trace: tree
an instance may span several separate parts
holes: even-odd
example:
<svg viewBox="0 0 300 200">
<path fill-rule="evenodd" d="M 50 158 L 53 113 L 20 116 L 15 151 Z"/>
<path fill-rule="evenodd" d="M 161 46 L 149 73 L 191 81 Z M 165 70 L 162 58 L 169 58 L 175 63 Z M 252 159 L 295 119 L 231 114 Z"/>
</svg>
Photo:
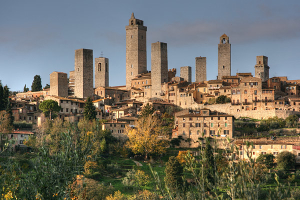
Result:
<svg viewBox="0 0 300 200">
<path fill-rule="evenodd" d="M 141 115 L 143 116 L 141 117 L 148 117 L 148 115 L 152 115 L 153 114 L 155 110 L 152 105 L 151 106 L 148 102 L 142 109 Z"/>
<path fill-rule="evenodd" d="M 10 99 L 7 100 L 6 113 L 9 114 L 10 125 L 13 126 L 13 121 L 14 119 L 12 111 L 11 102 L 10 104 Z"/>
<path fill-rule="evenodd" d="M 269 169 L 270 169 L 275 166 L 274 159 L 275 159 L 274 155 L 270 153 L 271 154 L 260 154 L 258 158 L 255 160 L 259 163 L 264 165 Z"/>
<path fill-rule="evenodd" d="M 288 128 L 292 128 L 297 127 L 299 119 L 299 116 L 295 115 L 292 115 L 288 117 L 284 120 L 286 121 L 286 125 Z"/>
<path fill-rule="evenodd" d="M 296 163 L 295 157 L 296 157 L 293 153 L 286 151 L 282 151 L 284 152 L 280 152 L 277 157 L 277 165 L 278 169 L 285 170 L 289 170 L 294 168 L 295 166 L 295 161 Z"/>
<path fill-rule="evenodd" d="M 96 109 L 92 102 L 91 98 L 89 97 L 88 97 L 85 104 L 84 111 L 84 118 L 87 120 L 91 120 L 96 119 Z"/>
<path fill-rule="evenodd" d="M 166 175 L 164 180 L 165 180 L 166 187 L 173 193 L 176 193 L 177 190 L 181 190 L 183 185 L 183 179 L 182 181 L 183 172 L 183 168 L 176 157 L 172 156 L 171 156 L 166 164 L 165 173 Z"/>
<path fill-rule="evenodd" d="M 39 106 L 39 109 L 43 111 L 47 117 L 48 113 L 49 115 L 49 117 L 51 121 L 53 112 L 58 112 L 62 109 L 61 108 L 56 101 L 52 100 L 47 100 L 43 101 Z"/>
<path fill-rule="evenodd" d="M 145 155 L 146 160 L 147 159 L 149 154 L 159 154 L 164 153 L 167 145 L 167 141 L 158 137 L 163 136 L 161 129 L 160 123 L 157 117 L 156 116 L 148 115 L 147 117 L 143 117 L 138 120 L 135 127 L 133 128 L 128 128 L 126 129 L 126 133 L 129 139 L 127 142 L 127 147 L 131 149 L 135 154 L 139 153 L 143 155 Z"/>
<path fill-rule="evenodd" d="M 23 92 L 28 92 L 29 90 L 29 89 L 26 85 L 26 83 L 23 89 Z"/>
<path fill-rule="evenodd" d="M 215 183 L 214 179 L 216 170 L 215 172 L 216 167 L 215 164 L 215 160 L 214 156 L 213 149 L 208 138 L 206 138 L 206 143 L 204 152 L 205 168 L 206 172 L 205 174 L 206 178 L 209 183 L 214 185 Z"/>
<path fill-rule="evenodd" d="M 40 75 L 36 75 L 35 74 L 34 79 L 32 83 L 31 90 L 33 92 L 37 91 L 41 91 L 42 90 L 42 86 L 41 79 Z"/>
<path fill-rule="evenodd" d="M 219 96 L 216 100 L 217 105 L 218 104 L 222 104 L 227 103 L 231 101 L 231 99 L 224 95 Z"/>
<path fill-rule="evenodd" d="M 11 119 L 10 114 L 9 114 L 5 111 L 0 111 L 0 150 L 3 150 L 4 144 L 4 142 L 7 140 L 3 141 L 2 142 L 2 138 L 6 138 L 4 137 L 7 136 L 13 129 L 11 122 Z"/>
</svg>

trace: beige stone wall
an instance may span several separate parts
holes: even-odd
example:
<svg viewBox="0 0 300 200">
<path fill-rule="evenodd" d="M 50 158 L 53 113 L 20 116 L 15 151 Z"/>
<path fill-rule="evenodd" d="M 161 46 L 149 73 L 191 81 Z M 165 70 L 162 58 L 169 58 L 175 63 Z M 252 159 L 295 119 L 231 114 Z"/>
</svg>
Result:
<svg viewBox="0 0 300 200">
<path fill-rule="evenodd" d="M 195 65 L 195 82 L 202 82 L 207 80 L 206 77 L 206 57 L 196 57 L 195 60 L 196 64 Z"/>
<path fill-rule="evenodd" d="M 225 34 L 220 37 L 220 42 L 218 45 L 218 79 L 221 80 L 223 76 L 231 76 L 231 45 L 229 42 L 229 37 Z"/>
<path fill-rule="evenodd" d="M 93 85 L 93 50 L 87 49 L 78 49 L 76 50 L 75 51 L 75 88 L 74 95 L 78 98 L 83 98 L 92 97 L 94 92 Z"/>
<path fill-rule="evenodd" d="M 104 57 L 98 57 L 100 58 L 95 58 L 95 88 L 100 87 L 109 87 L 109 59 Z"/>
<path fill-rule="evenodd" d="M 68 95 L 68 80 L 67 75 L 66 73 L 58 72 L 52 72 L 50 75 L 50 95 L 60 96 L 63 97 L 67 97 Z"/>
<path fill-rule="evenodd" d="M 191 82 L 191 67 L 189 66 L 184 66 L 180 68 L 180 77 L 184 79 L 185 81 L 190 82 Z"/>
<path fill-rule="evenodd" d="M 138 74 L 145 73 L 147 70 L 147 65 L 146 44 L 146 35 L 147 27 L 143 25 L 143 21 L 141 20 L 135 19 L 134 14 L 129 21 L 129 25 L 127 26 L 126 27 L 126 88 L 129 89 L 131 85 L 131 80 L 137 76 Z"/>
<path fill-rule="evenodd" d="M 162 96 L 160 95 L 162 91 L 162 83 L 167 82 L 168 82 L 168 67 L 167 48 L 167 43 L 157 42 L 156 43 L 152 43 L 151 48 L 151 69 L 152 97 L 158 97 Z"/>
<path fill-rule="evenodd" d="M 190 143 L 190 147 L 198 147 L 199 143 L 198 141 L 200 137 L 215 137 L 218 139 L 223 139 L 227 137 L 232 138 L 233 134 L 234 125 L 233 124 L 233 116 L 215 116 L 217 115 L 209 116 L 203 116 L 195 114 L 196 115 L 190 114 L 186 115 L 183 115 L 175 118 L 175 122 L 178 126 L 178 130 L 172 138 L 176 138 L 180 135 L 186 141 L 189 137 L 191 141 Z"/>
</svg>

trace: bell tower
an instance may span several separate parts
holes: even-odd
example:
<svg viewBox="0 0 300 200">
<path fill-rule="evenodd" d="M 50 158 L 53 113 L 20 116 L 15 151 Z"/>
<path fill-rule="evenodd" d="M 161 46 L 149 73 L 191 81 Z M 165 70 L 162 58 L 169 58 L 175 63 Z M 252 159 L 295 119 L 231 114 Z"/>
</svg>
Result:
<svg viewBox="0 0 300 200">
<path fill-rule="evenodd" d="M 231 45 L 229 42 L 229 37 L 225 34 L 223 34 L 220 38 L 220 42 L 218 45 L 218 80 L 221 80 L 223 76 L 231 76 Z"/>
</svg>

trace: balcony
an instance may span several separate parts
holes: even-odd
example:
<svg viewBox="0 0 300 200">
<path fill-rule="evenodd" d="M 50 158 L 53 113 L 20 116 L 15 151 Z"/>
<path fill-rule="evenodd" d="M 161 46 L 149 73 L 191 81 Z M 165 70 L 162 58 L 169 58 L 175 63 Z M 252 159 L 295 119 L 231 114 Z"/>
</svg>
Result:
<svg viewBox="0 0 300 200">
<path fill-rule="evenodd" d="M 251 105 L 253 103 L 251 102 L 243 102 L 243 105 Z"/>
<path fill-rule="evenodd" d="M 275 100 L 271 99 L 263 99 L 260 101 L 265 102 L 273 102 Z"/>
<path fill-rule="evenodd" d="M 236 103 L 231 103 L 231 105 L 242 105 L 238 102 Z"/>
</svg>

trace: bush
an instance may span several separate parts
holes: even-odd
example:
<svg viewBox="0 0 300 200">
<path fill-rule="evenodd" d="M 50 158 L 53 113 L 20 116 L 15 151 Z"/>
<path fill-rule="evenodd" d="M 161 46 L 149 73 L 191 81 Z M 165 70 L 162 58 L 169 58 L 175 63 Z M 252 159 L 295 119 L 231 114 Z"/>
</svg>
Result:
<svg viewBox="0 0 300 200">
<path fill-rule="evenodd" d="M 278 169 L 287 171 L 288 170 L 294 169 L 295 165 L 295 155 L 293 153 L 286 151 L 282 151 L 284 152 L 280 152 L 277 157 L 277 165 Z"/>
<path fill-rule="evenodd" d="M 165 179 L 165 183 L 166 185 L 172 193 L 176 193 L 176 191 L 182 189 L 183 185 L 183 179 L 182 181 L 183 172 L 183 168 L 176 157 L 172 156 L 171 156 L 166 164 L 165 173 L 166 174 Z"/>
</svg>

